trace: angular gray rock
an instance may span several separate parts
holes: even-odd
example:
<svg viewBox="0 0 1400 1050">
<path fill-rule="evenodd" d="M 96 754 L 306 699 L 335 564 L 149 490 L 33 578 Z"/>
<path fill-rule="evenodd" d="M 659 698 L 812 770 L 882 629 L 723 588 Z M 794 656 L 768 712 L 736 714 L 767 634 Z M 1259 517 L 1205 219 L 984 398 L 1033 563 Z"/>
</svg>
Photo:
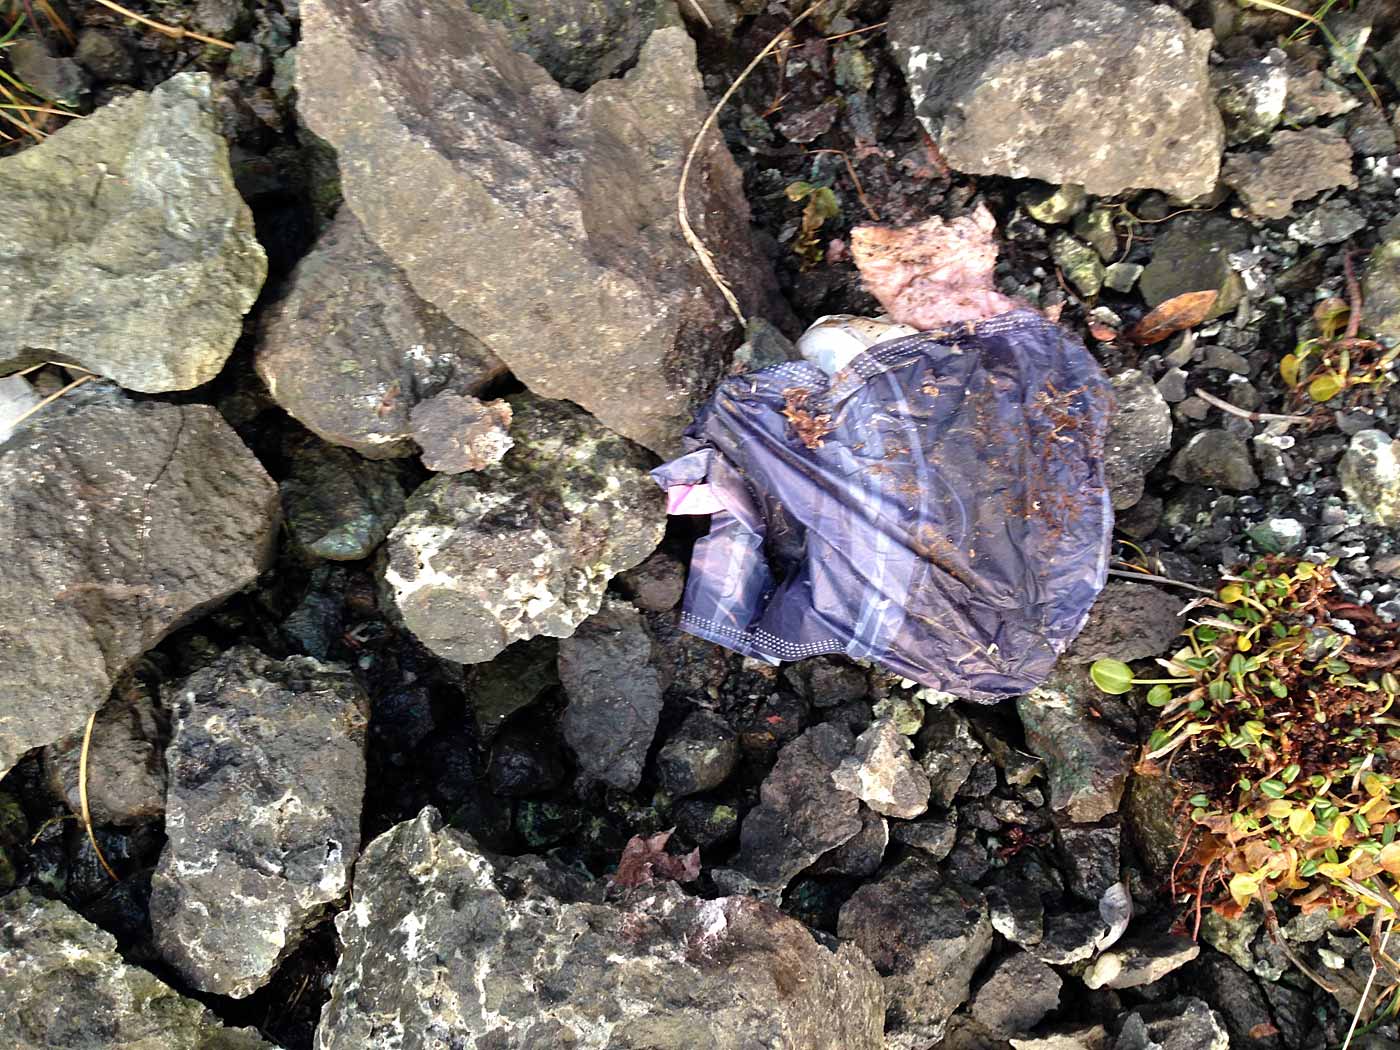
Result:
<svg viewBox="0 0 1400 1050">
<path fill-rule="evenodd" d="M 514 444 L 508 433 L 512 410 L 507 402 L 500 400 L 484 403 L 473 397 L 451 394 L 439 394 L 416 405 L 411 414 L 414 439 L 422 449 L 422 463 L 430 470 L 446 473 L 459 473 L 471 470 L 482 470 L 499 462 Z"/>
<path fill-rule="evenodd" d="M 0 281 L 10 307 L 0 313 L 0 374 L 40 360 L 72 361 L 135 391 L 154 392 L 188 389 L 211 380 L 220 371 L 242 330 L 242 318 L 262 288 L 267 260 L 254 235 L 252 215 L 234 187 L 225 139 L 218 132 L 207 73 L 177 74 L 150 92 L 126 96 L 63 128 L 34 148 L 0 159 L 0 198 L 6 202 L 6 220 L 0 227 Z"/>
<path fill-rule="evenodd" d="M 296 546 L 311 557 L 339 561 L 367 558 L 384 539 L 403 512 L 405 499 L 397 470 L 392 464 L 367 460 L 344 448 L 309 439 L 293 443 L 287 454 L 291 468 L 289 476 L 279 486 L 288 529 Z"/>
<path fill-rule="evenodd" d="M 966 719 L 950 707 L 928 713 L 917 738 L 919 759 L 930 779 L 931 787 L 931 801 L 944 807 L 950 806 L 984 753 L 984 748 L 973 735 Z"/>
<path fill-rule="evenodd" d="M 1004 1037 L 1026 1033 L 1051 1012 L 1058 1008 L 1062 981 L 1054 970 L 1025 952 L 1018 952 L 1001 961 L 977 990 L 971 1005 L 972 1017 L 990 1031 Z"/>
<path fill-rule="evenodd" d="M 6 571 L 0 575 L 0 777 L 27 751 L 81 730 L 89 714 L 103 703 L 117 678 L 147 649 L 250 583 L 271 562 L 279 515 L 276 486 L 213 407 L 129 401 L 112 387 L 87 384 L 30 419 L 0 452 L 0 549 L 7 551 Z"/>
<path fill-rule="evenodd" d="M 1182 613 L 1186 603 L 1159 587 L 1114 579 L 1107 584 L 1092 608 L 1084 628 L 1068 649 L 1067 658 L 1075 662 L 1091 663 L 1103 657 L 1127 662 L 1161 655 L 1172 646 L 1186 623 Z"/>
<path fill-rule="evenodd" d="M 944 880 L 930 864 L 913 859 L 904 861 L 879 880 L 862 885 L 840 909 L 837 934 L 863 950 L 883 978 L 887 997 L 886 1024 L 887 1046 L 895 1050 L 920 1050 L 938 1042 L 947 1018 L 969 998 L 971 978 L 991 949 L 993 932 L 983 895 L 971 887 Z"/>
<path fill-rule="evenodd" d="M 1340 480 L 1350 502 L 1361 510 L 1367 520 L 1385 527 L 1400 527 L 1400 446 L 1385 432 L 1375 429 L 1366 429 L 1354 434 L 1339 467 Z"/>
<path fill-rule="evenodd" d="M 625 600 L 605 596 L 600 609 L 559 644 L 558 673 L 568 700 L 562 721 L 563 737 L 575 754 L 583 784 L 600 781 L 625 792 L 637 788 L 661 713 L 663 688 L 656 667 L 655 647 L 636 608 Z"/>
<path fill-rule="evenodd" d="M 278 662 L 247 646 L 235 648 L 169 689 L 166 698 L 175 720 L 166 758 L 169 775 L 165 845 L 152 880 L 150 907 L 153 932 L 160 955 L 197 989 L 242 998 L 266 983 L 279 961 L 295 948 L 304 930 L 349 890 L 350 869 L 359 851 L 369 700 L 349 670 L 297 655 Z"/>
<path fill-rule="evenodd" d="M 868 807 L 862 805 L 860 813 L 863 828 L 856 835 L 821 857 L 810 869 L 813 874 L 831 874 L 862 878 L 874 875 L 879 869 L 890 840 L 890 823 L 885 818 Z"/>
<path fill-rule="evenodd" d="M 1017 700 L 1017 709 L 1026 732 L 1027 746 L 1045 761 L 1050 789 L 1050 805 L 1074 821 L 1083 824 L 1100 820 L 1117 811 L 1135 755 L 1135 737 L 1108 718 L 1090 716 L 1091 701 L 1096 710 L 1106 710 L 1109 699 L 1098 693 L 1084 674 L 1070 673 L 1062 662 L 1046 683 Z"/>
<path fill-rule="evenodd" d="M 856 796 L 835 786 L 831 776 L 855 744 L 847 728 L 833 723 L 823 723 L 809 729 L 782 748 L 772 770 L 760 786 L 760 804 L 744 816 L 740 832 L 740 851 L 731 866 L 752 883 L 755 890 L 777 896 L 798 873 L 802 872 L 824 854 L 861 832 L 860 804 Z"/>
<path fill-rule="evenodd" d="M 1166 400 L 1142 371 L 1134 369 L 1119 374 L 1111 378 L 1116 406 L 1105 445 L 1105 475 L 1114 508 L 1120 510 L 1134 506 L 1143 496 L 1146 474 L 1171 450 L 1172 420 Z"/>
<path fill-rule="evenodd" d="M 1227 144 L 1234 145 L 1260 138 L 1270 133 L 1282 118 L 1288 91 L 1287 56 L 1281 49 L 1273 48 L 1262 58 L 1247 57 L 1228 59 L 1211 68 L 1211 77 L 1216 103 L 1224 118 Z"/>
<path fill-rule="evenodd" d="M 1218 295 L 1206 317 L 1213 318 L 1231 312 L 1238 306 L 1244 291 L 1243 277 L 1230 266 L 1229 255 L 1249 248 L 1250 236 L 1246 223 L 1210 213 L 1189 213 L 1166 222 L 1154 237 L 1151 258 L 1141 275 L 1140 288 L 1147 303 L 1155 307 L 1168 300 L 1189 292 L 1216 290 Z"/>
<path fill-rule="evenodd" d="M 1152 983 L 1192 961 L 1200 954 L 1200 945 L 1189 937 L 1168 935 L 1154 938 L 1140 938 L 1122 942 L 1100 955 L 1083 975 L 1084 983 L 1091 989 L 1107 988 L 1116 989 L 1138 987 Z"/>
<path fill-rule="evenodd" d="M 681 163 L 709 108 L 695 64 L 695 46 L 680 26 L 652 32 L 627 75 L 598 82 L 582 95 L 561 87 L 527 56 L 515 52 L 501 27 L 448 0 L 393 0 L 367 5 L 348 0 L 306 0 L 297 67 L 299 109 L 308 127 L 338 150 L 345 198 L 372 238 L 403 270 L 418 293 L 484 342 L 538 395 L 577 402 L 614 430 L 662 454 L 676 451 L 692 410 L 723 373 L 737 322 L 679 234 L 675 197 Z M 689 183 L 690 219 L 749 315 L 768 313 L 776 282 L 752 246 L 739 172 L 718 135 L 699 152 Z"/>
<path fill-rule="evenodd" d="M 1229 1050 L 1230 1043 L 1228 1032 L 1219 1018 L 1202 1000 L 1192 997 L 1181 997 L 1168 1001 L 1144 1006 L 1128 1014 L 1113 1050 Z"/>
<path fill-rule="evenodd" d="M 1251 213 L 1264 219 L 1280 219 L 1289 216 L 1295 203 L 1336 187 L 1354 188 L 1358 183 L 1352 171 L 1352 149 L 1343 136 L 1328 129 L 1312 127 L 1299 130 L 1276 131 L 1269 138 L 1267 147 L 1261 151 L 1232 153 L 1227 157 L 1221 173 L 1221 181 L 1235 190 Z"/>
<path fill-rule="evenodd" d="M 721 715 L 713 711 L 698 709 L 689 714 L 681 725 L 657 753 L 656 765 L 658 778 L 663 788 L 675 799 L 713 789 L 723 783 L 733 770 L 738 758 L 738 742 L 736 732 Z"/>
<path fill-rule="evenodd" d="M 163 757 L 164 717 L 149 690 L 127 680 L 100 709 L 94 722 L 87 763 L 87 797 L 93 824 L 129 826 L 160 819 L 165 807 L 166 774 Z M 44 749 L 42 762 L 49 787 L 55 796 L 63 799 L 71 812 L 80 815 L 82 803 L 79 789 L 81 756 L 84 732 L 78 731 Z"/>
<path fill-rule="evenodd" d="M 566 637 L 599 608 L 609 579 L 642 561 L 659 543 L 664 530 L 664 496 L 647 474 L 645 453 L 570 404 L 520 395 L 512 398 L 514 447 L 499 464 L 484 471 L 433 477 L 409 497 L 405 514 L 389 536 L 384 577 L 387 602 L 397 608 L 405 624 L 428 648 L 461 664 L 491 660 L 510 643 L 539 635 Z"/>
<path fill-rule="evenodd" d="M 1193 30 L 1188 20 L 1168 6 L 1135 0 L 1089 0 L 1048 4 L 1040 0 L 969 4 L 956 0 L 902 0 L 891 9 L 889 33 L 894 52 L 903 69 L 918 116 L 953 169 L 1080 185 L 1092 195 L 1112 195 L 1131 188 L 1156 188 L 1186 200 L 1209 193 L 1214 188 L 1224 136 L 1222 121 L 1213 101 L 1207 62 L 1212 43 L 1211 32 Z"/>
<path fill-rule="evenodd" d="M 58 901 L 45 899 L 20 889 L 0 899 L 0 995 L 0 1044 L 11 1050 L 186 1050 L 275 1050 L 251 1028 L 224 1028 L 215 1016 L 198 1001 L 184 997 L 149 972 L 126 963 L 117 950 L 116 939 Z"/>
<path fill-rule="evenodd" d="M 317 1050 L 357 1050 L 390 1042 L 404 1050 L 461 1045 L 513 1050 L 568 1046 L 579 1049 L 740 1050 L 756 1046 L 801 1047 L 805 1050 L 881 1050 L 883 1004 L 878 976 L 859 950 L 847 944 L 832 952 L 819 945 L 801 924 L 759 901 L 737 897 L 704 900 L 687 896 L 671 883 L 655 886 L 625 906 L 603 904 L 601 883 L 589 883 L 536 857 L 500 858 L 483 852 L 467 834 L 450 828 L 430 809 L 373 840 L 358 863 L 351 906 L 336 919 L 344 950 L 317 1033 Z"/>
<path fill-rule="evenodd" d="M 1362 286 L 1362 292 L 1366 313 L 1366 322 L 1378 336 L 1393 345 L 1400 342 L 1400 236 L 1382 243 L 1372 251 L 1365 270 Z"/>
<path fill-rule="evenodd" d="M 1243 439 L 1232 431 L 1216 428 L 1199 431 L 1178 451 L 1171 464 L 1170 473 L 1179 480 L 1234 492 L 1247 492 L 1259 487 L 1259 479 L 1251 460 L 1249 448 Z"/>
<path fill-rule="evenodd" d="M 904 819 L 917 817 L 927 811 L 931 789 L 929 777 L 910 755 L 912 745 L 890 719 L 880 719 L 855 740 L 853 753 L 846 757 L 830 776 L 835 786 L 858 797 L 879 814 Z"/>
<path fill-rule="evenodd" d="M 341 207 L 334 220 L 291 274 L 284 296 L 263 313 L 254 366 L 278 404 L 324 440 L 351 448 L 371 459 L 408 456 L 416 452 L 411 414 L 417 403 L 443 393 L 469 396 L 505 373 L 505 366 L 481 343 L 416 294 L 401 271 L 375 246 L 349 208 Z"/>
</svg>

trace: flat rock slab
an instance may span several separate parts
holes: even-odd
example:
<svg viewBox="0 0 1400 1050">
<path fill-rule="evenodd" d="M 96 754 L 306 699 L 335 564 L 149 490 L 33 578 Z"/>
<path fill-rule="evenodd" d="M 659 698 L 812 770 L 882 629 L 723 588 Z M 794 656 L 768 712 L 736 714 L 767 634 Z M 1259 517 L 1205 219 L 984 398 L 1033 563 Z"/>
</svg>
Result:
<svg viewBox="0 0 1400 1050">
<path fill-rule="evenodd" d="M 1235 190 L 1253 215 L 1267 219 L 1283 219 L 1291 213 L 1295 203 L 1336 187 L 1354 188 L 1358 183 L 1352 171 L 1352 149 L 1344 136 L 1328 129 L 1312 127 L 1299 130 L 1283 130 L 1272 133 L 1264 150 L 1232 153 L 1227 159 L 1220 180 Z"/>
<path fill-rule="evenodd" d="M 1223 122 L 1213 100 L 1207 59 L 1214 39 L 1169 6 L 1139 0 L 1087 0 L 1048 4 L 1043 0 L 1006 0 L 993 4 L 948 0 L 900 0 L 891 11 L 888 31 L 894 52 L 904 71 L 917 115 L 950 165 L 959 171 L 1037 179 L 1054 184 L 1078 184 L 1093 195 L 1112 195 L 1131 188 L 1154 188 L 1188 200 L 1213 190 L 1224 138 Z"/>
<path fill-rule="evenodd" d="M 737 322 L 681 237 L 674 198 L 683 159 L 709 108 L 695 64 L 695 45 L 679 26 L 652 32 L 626 76 L 600 81 L 581 94 L 559 86 L 542 67 L 514 50 L 503 28 L 448 0 L 309 1 L 304 4 L 297 66 L 298 108 L 307 126 L 337 148 L 346 203 L 421 295 L 486 344 L 536 394 L 578 402 L 616 431 L 662 454 L 676 453 L 693 408 L 722 376 Z M 749 314 L 768 314 L 775 279 L 752 247 L 739 171 L 716 134 L 698 154 L 689 183 L 690 219 Z"/>
<path fill-rule="evenodd" d="M 59 130 L 38 146 L 0 160 L 0 200 L 5 200 L 5 221 L 0 226 L 0 280 L 9 306 L 0 314 L 0 374 L 40 360 L 69 360 L 135 391 L 155 392 L 187 389 L 209 381 L 220 371 L 242 330 L 242 319 L 260 291 L 266 274 L 266 256 L 255 238 L 252 214 L 235 189 L 225 140 L 219 133 L 207 73 L 187 73 L 168 79 L 148 94 L 132 93 Z"/>
<path fill-rule="evenodd" d="M 540 635 L 567 637 L 599 608 L 609 579 L 642 561 L 660 542 L 664 529 L 664 494 L 647 475 L 646 453 L 570 404 L 522 395 L 511 398 L 513 447 L 500 463 L 483 471 L 433 477 L 409 498 L 404 516 L 389 536 L 384 580 L 388 598 L 407 626 L 428 648 L 448 659 L 467 664 L 489 661 L 512 642 Z"/>
<path fill-rule="evenodd" d="M 743 1050 L 755 1046 L 834 1050 L 881 1050 L 884 1007 L 878 975 L 858 949 L 846 944 L 833 953 L 818 944 L 803 926 L 767 904 L 738 896 L 707 901 L 687 896 L 672 884 L 657 886 L 625 906 L 601 903 L 601 887 L 534 857 L 499 858 L 482 851 L 468 834 L 444 826 L 435 811 L 429 809 L 373 840 L 358 863 L 352 905 L 336 919 L 344 948 L 317 1034 L 317 1050 L 352 1050 L 391 1045 L 407 1050 L 460 1045 L 516 1050 L 566 1046 L 578 1049 Z"/>
<path fill-rule="evenodd" d="M 569 700 L 562 719 L 563 736 L 575 755 L 583 785 L 598 781 L 627 792 L 638 787 L 662 709 L 662 685 L 655 666 L 658 662 L 651 639 L 636 608 L 624 600 L 607 596 L 598 612 L 584 622 L 572 636 L 559 642 L 558 673 Z"/>
<path fill-rule="evenodd" d="M 414 454 L 412 411 L 419 403 L 441 394 L 471 395 L 505 373 L 505 365 L 481 343 L 416 294 L 401 270 L 375 245 L 349 209 L 344 207 L 290 276 L 284 296 L 264 313 L 254 366 L 278 404 L 325 441 L 346 446 L 373 460 Z"/>
<path fill-rule="evenodd" d="M 129 401 L 112 388 L 88 384 L 38 414 L 0 450 L 0 548 L 6 552 L 6 571 L 0 575 L 0 776 L 27 750 L 54 742 L 82 728 L 89 714 L 103 703 L 118 675 L 174 629 L 198 617 L 253 581 L 271 561 L 279 521 L 278 489 L 213 407 Z"/>
<path fill-rule="evenodd" d="M 166 703 L 174 712 L 174 731 L 166 756 L 169 778 L 166 824 L 168 840 L 152 879 L 151 920 L 158 950 L 196 989 L 225 995 L 244 997 L 268 981 L 277 963 L 296 946 L 304 930 L 349 889 L 350 870 L 360 846 L 359 822 L 364 791 L 368 698 L 349 670 L 297 655 L 278 662 L 247 646 L 233 649 L 169 690 Z"/>
<path fill-rule="evenodd" d="M 7 1050 L 184 1050 L 276 1050 L 251 1028 L 227 1029 L 200 1002 L 184 997 L 147 971 L 124 963 L 113 937 L 61 903 L 32 895 L 26 888 L 0 898 L 0 1040 Z"/>
</svg>

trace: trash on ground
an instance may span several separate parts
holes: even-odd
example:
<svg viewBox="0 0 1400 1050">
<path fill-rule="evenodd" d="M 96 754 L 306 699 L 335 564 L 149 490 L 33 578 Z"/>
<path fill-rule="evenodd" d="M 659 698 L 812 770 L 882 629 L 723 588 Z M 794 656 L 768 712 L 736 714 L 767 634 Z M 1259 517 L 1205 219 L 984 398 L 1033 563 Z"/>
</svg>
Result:
<svg viewBox="0 0 1400 1050">
<path fill-rule="evenodd" d="M 686 432 L 687 452 L 652 472 L 667 492 L 670 513 L 712 514 L 709 533 L 695 545 L 682 616 L 685 631 L 770 663 L 835 652 L 876 661 L 906 677 L 969 699 L 989 701 L 1024 692 L 1041 682 L 1083 623 L 1106 578 L 1112 515 L 1101 458 L 1112 398 L 1101 369 L 1076 338 L 1037 312 L 1019 307 L 991 288 L 990 230 L 979 217 L 854 237 L 852 243 L 915 246 L 913 259 L 894 248 L 882 252 L 870 285 L 894 319 L 823 317 L 797 344 L 804 358 L 725 380 Z M 946 326 L 923 332 L 902 321 L 927 323 L 941 314 Z"/>
</svg>

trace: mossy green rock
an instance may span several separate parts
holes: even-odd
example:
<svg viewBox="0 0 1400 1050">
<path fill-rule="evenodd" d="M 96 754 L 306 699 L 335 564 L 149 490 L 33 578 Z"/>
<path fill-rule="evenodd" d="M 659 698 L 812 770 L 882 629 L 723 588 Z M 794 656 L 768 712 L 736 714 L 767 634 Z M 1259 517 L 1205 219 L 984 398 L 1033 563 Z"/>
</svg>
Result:
<svg viewBox="0 0 1400 1050">
<path fill-rule="evenodd" d="M 0 982 L 0 1044 L 11 1050 L 156 1050 L 274 1050 L 252 1029 L 226 1029 L 201 1003 L 181 995 L 146 970 L 126 964 L 117 951 L 115 939 L 60 902 L 43 899 L 22 888 L 0 899 Z"/>
<path fill-rule="evenodd" d="M 581 623 L 599 609 L 609 579 L 642 561 L 660 542 L 665 522 L 663 493 L 647 475 L 646 453 L 573 405 L 525 394 L 512 398 L 514 447 L 499 464 L 483 471 L 433 477 L 409 498 L 404 516 L 389 536 L 384 582 L 387 595 L 409 629 L 434 653 L 465 664 L 489 661 L 513 642 L 539 635 L 568 638 Z"/>
</svg>

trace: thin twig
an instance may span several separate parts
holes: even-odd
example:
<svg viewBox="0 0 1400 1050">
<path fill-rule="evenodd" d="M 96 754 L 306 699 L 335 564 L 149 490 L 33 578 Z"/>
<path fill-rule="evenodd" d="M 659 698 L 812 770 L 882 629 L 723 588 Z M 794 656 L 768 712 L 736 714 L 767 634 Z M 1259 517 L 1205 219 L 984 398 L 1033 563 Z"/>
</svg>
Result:
<svg viewBox="0 0 1400 1050">
<path fill-rule="evenodd" d="M 688 0 L 688 5 L 707 29 L 713 30 L 714 26 L 706 12 L 697 0 Z"/>
<path fill-rule="evenodd" d="M 1345 252 L 1343 256 L 1344 264 L 1344 270 L 1350 309 L 1345 335 L 1346 339 L 1351 340 L 1358 336 L 1362 305 L 1361 290 L 1354 271 L 1351 252 Z"/>
<path fill-rule="evenodd" d="M 1291 424 L 1296 423 L 1304 424 L 1312 422 L 1307 416 L 1254 412 L 1243 409 L 1213 395 L 1203 389 L 1198 388 L 1194 394 L 1211 405 L 1229 413 L 1253 422 L 1272 421 L 1287 423 Z"/>
<path fill-rule="evenodd" d="M 1108 569 L 1108 575 L 1140 581 L 1148 581 L 1171 585 L 1191 590 L 1200 593 L 1213 596 L 1215 592 L 1194 584 L 1159 575 L 1134 571 L 1132 572 L 1115 569 Z"/>
<path fill-rule="evenodd" d="M 102 867 L 113 881 L 121 881 L 108 863 L 96 839 L 90 814 L 87 787 L 87 774 L 90 745 L 97 712 L 95 708 L 87 721 L 80 754 L 79 773 L 79 791 L 82 819 L 92 846 Z"/>
<path fill-rule="evenodd" d="M 873 221 L 880 222 L 880 217 L 869 201 L 847 153 L 844 150 L 821 148 L 805 151 L 809 154 L 818 154 L 833 153 L 841 156 L 859 198 L 867 213 Z"/>
<path fill-rule="evenodd" d="M 51 403 L 78 386 L 97 377 L 90 373 L 80 377 L 38 403 L 27 410 L 9 424 L 12 430 L 27 419 Z"/>
<path fill-rule="evenodd" d="M 1348 1050 L 1357 1028 L 1358 1024 L 1363 1013 L 1377 974 L 1378 966 L 1378 959 L 1373 952 L 1371 970 L 1362 991 L 1360 1000 L 1354 1013 L 1352 1021 L 1345 1039 L 1340 1050 Z M 1390 934 L 1394 928 L 1395 920 L 1393 915 L 1385 930 L 1380 942 L 1380 951 L 1383 953 Z M 1381 914 L 1377 911 L 1374 923 L 1379 924 Z"/>
<path fill-rule="evenodd" d="M 111 0 L 95 0 L 97 3 L 160 32 L 178 39 L 187 37 L 207 44 L 232 50 L 234 45 L 225 41 L 178 27 L 168 25 L 148 18 L 119 5 Z"/>
<path fill-rule="evenodd" d="M 686 192 L 690 171 L 704 139 L 716 123 L 719 113 L 751 73 L 794 27 L 811 15 L 825 0 L 815 0 L 784 29 L 774 36 L 769 42 L 740 73 L 712 109 L 697 133 L 685 158 L 677 190 L 677 217 L 684 238 L 740 323 L 746 325 L 747 321 L 733 291 L 718 270 L 711 253 L 691 226 L 686 199 Z M 98 0 L 104 4 L 110 0 Z"/>
</svg>

